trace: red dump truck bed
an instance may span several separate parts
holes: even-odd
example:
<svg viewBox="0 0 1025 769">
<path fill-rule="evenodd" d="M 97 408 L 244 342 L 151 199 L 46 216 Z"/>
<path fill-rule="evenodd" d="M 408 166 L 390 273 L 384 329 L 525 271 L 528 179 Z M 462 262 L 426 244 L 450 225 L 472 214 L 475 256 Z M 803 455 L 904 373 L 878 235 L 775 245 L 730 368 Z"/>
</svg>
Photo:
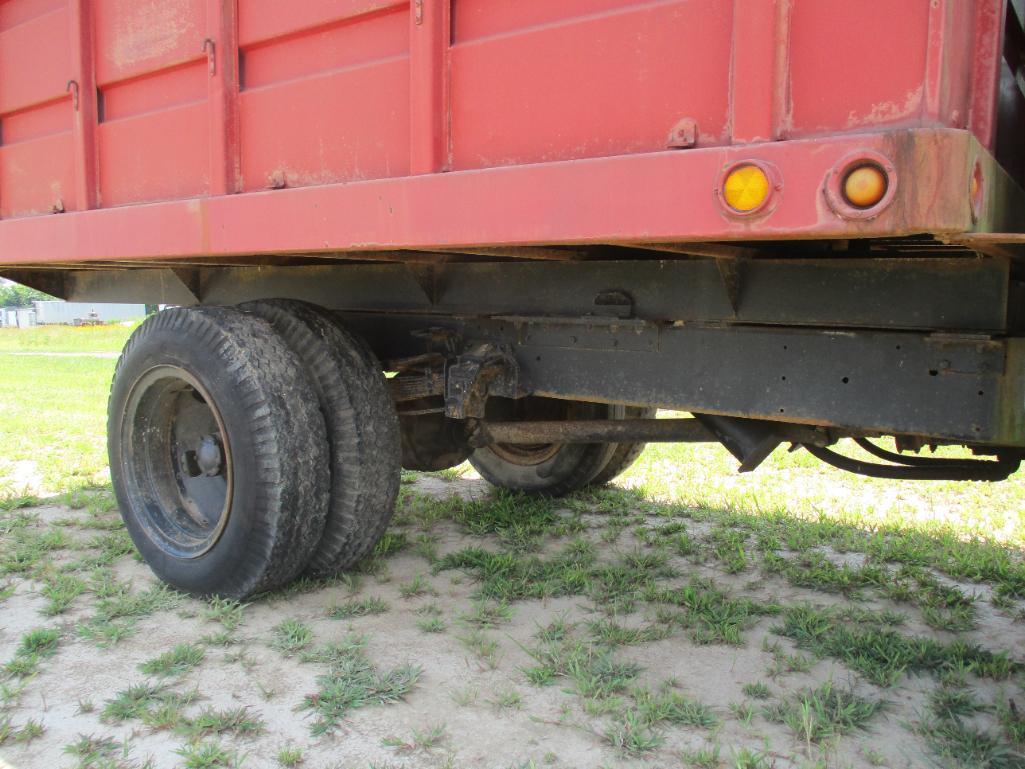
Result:
<svg viewBox="0 0 1025 769">
<path fill-rule="evenodd" d="M 880 236 L 1010 229 L 1006 173 L 997 165 L 999 93 L 1009 11 L 1001 0 L 892 0 L 882 11 L 844 0 L 417 0 L 305 0 L 298 4 L 269 0 L 2 0 L 0 12 L 0 264 L 439 247 Z M 854 211 L 829 183 L 853 161 L 884 165 L 890 186 L 886 210 Z M 763 166 L 773 188 L 764 206 L 743 216 L 723 203 L 722 184 L 729 166 L 752 160 Z"/>
</svg>

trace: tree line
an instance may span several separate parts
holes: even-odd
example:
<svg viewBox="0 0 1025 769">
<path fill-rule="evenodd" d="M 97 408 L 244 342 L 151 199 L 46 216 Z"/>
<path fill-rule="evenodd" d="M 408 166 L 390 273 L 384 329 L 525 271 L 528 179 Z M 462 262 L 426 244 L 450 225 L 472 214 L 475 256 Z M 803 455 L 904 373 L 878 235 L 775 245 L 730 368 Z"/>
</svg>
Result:
<svg viewBox="0 0 1025 769">
<path fill-rule="evenodd" d="M 45 300 L 52 300 L 53 297 L 34 289 L 14 283 L 0 284 L 0 308 L 12 309 L 31 308 L 34 301 Z"/>
</svg>

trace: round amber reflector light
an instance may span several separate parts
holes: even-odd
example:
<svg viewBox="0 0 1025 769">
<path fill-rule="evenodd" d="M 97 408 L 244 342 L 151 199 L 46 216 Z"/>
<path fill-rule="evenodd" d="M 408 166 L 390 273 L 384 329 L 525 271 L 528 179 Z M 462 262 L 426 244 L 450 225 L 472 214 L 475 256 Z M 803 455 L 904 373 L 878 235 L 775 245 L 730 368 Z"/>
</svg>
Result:
<svg viewBox="0 0 1025 769">
<path fill-rule="evenodd" d="M 855 207 L 865 209 L 871 208 L 881 202 L 885 196 L 888 188 L 888 180 L 884 171 L 879 167 L 870 164 L 860 166 L 850 171 L 845 178 L 843 186 L 844 196 L 849 204 Z"/>
<path fill-rule="evenodd" d="M 731 208 L 740 213 L 748 213 L 756 210 L 763 206 L 768 198 L 770 190 L 770 181 L 765 171 L 753 164 L 747 164 L 738 167 L 729 173 L 724 183 L 723 196 L 726 202 Z"/>
</svg>

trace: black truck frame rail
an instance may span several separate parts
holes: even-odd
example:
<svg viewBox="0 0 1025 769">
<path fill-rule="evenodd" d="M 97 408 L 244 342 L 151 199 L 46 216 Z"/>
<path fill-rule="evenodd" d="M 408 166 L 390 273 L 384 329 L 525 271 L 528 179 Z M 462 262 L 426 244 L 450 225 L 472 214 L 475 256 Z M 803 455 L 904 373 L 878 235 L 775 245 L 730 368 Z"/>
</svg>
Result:
<svg viewBox="0 0 1025 769">
<path fill-rule="evenodd" d="M 443 406 L 429 402 L 421 411 L 479 420 L 486 398 L 534 396 L 661 408 L 814 429 L 830 438 L 807 441 L 819 450 L 839 436 L 899 436 L 905 445 L 964 444 L 980 453 L 1014 457 L 1025 444 L 1025 339 L 1018 311 L 1023 293 L 1010 260 L 961 254 L 941 257 L 692 259 L 414 264 L 355 263 L 318 266 L 162 267 L 52 271 L 4 270 L 4 275 L 73 300 L 226 305 L 269 297 L 302 299 L 335 310 L 352 329 L 364 335 L 380 358 L 404 368 L 394 385 L 400 401 L 443 396 Z"/>
</svg>

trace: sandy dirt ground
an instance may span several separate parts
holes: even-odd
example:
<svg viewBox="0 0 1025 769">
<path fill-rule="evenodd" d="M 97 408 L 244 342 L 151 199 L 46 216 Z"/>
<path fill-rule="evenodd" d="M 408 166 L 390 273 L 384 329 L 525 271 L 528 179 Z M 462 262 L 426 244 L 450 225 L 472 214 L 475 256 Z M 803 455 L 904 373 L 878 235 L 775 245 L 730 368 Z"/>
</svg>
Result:
<svg viewBox="0 0 1025 769">
<path fill-rule="evenodd" d="M 80 630 L 95 618 L 99 599 L 91 587 L 60 614 L 49 616 L 42 581 L 15 576 L 0 607 L 0 662 L 17 659 L 24 635 L 40 627 L 59 631 L 55 654 L 42 658 L 34 675 L 5 682 L 24 689 L 7 697 L 8 727 L 18 729 L 31 719 L 43 728 L 38 738 L 4 743 L 0 757 L 16 769 L 67 767 L 206 767 L 237 765 L 259 769 L 295 764 L 316 769 L 352 767 L 762 767 L 926 767 L 939 765 L 916 731 L 937 683 L 931 675 L 903 676 L 892 686 L 875 686 L 833 658 L 809 656 L 776 632 L 779 615 L 756 617 L 744 630 L 740 644 L 696 643 L 685 627 L 668 626 L 649 603 L 624 608 L 611 617 L 625 628 L 663 627 L 649 639 L 612 647 L 615 660 L 637 666 L 628 687 L 611 699 L 587 698 L 565 676 L 541 687 L 530 680 L 539 631 L 561 621 L 585 639 L 590 625 L 611 616 L 582 595 L 510 602 L 506 614 L 484 622 L 474 619 L 476 576 L 461 569 L 435 570 L 430 563 L 469 546 L 498 550 L 501 543 L 495 535 L 475 536 L 443 517 L 429 527 L 434 554 L 410 545 L 383 559 L 374 572 L 270 596 L 244 607 L 238 628 L 224 627 L 203 600 L 175 596 L 170 606 L 133 618 L 135 632 L 104 649 Z M 362 635 L 365 657 L 381 674 L 408 664 L 422 671 L 410 689 L 396 702 L 352 708 L 325 736 L 311 734 L 315 718 L 304 705 L 328 667 L 303 653 Z M 223 754 L 207 761 L 186 749 L 191 739 L 177 730 L 109 717 L 107 704 L 131 686 L 148 682 L 191 697 L 177 717 L 186 719 L 210 707 L 220 711 L 241 708 L 261 726 L 255 733 L 208 735 L 199 743 L 219 746 Z M 828 681 L 886 705 L 866 725 L 813 746 L 786 725 L 766 716 L 768 706 Z M 717 561 L 673 554 L 659 583 L 667 587 L 706 578 L 724 591 L 759 602 L 824 607 L 853 605 L 848 597 L 800 587 L 780 577 L 750 570 L 728 575 Z M 706 707 L 714 722 L 705 726 L 661 721 L 648 729 L 658 743 L 649 748 L 616 744 L 617 712 L 640 691 L 677 693 Z M 983 584 L 947 582 L 978 598 L 976 628 L 955 637 L 1025 659 L 1025 626 L 1016 614 L 990 606 Z M 583 531 L 574 535 L 597 543 L 599 559 L 612 560 L 644 549 L 639 530 L 666 525 L 667 518 L 649 515 L 636 525 L 608 535 L 609 515 L 600 511 L 580 514 Z M 75 524 L 89 518 L 82 510 L 48 506 L 22 511 L 39 530 L 58 527 L 68 532 L 69 546 L 52 554 L 57 565 L 88 555 L 96 532 Z M 421 477 L 405 487 L 416 499 L 483 498 L 488 492 L 481 480 Z M 202 660 L 178 675 L 163 678 L 140 672 L 145 662 L 185 642 L 202 649 Z M 872 594 L 854 603 L 863 610 L 904 612 L 902 633 L 947 641 L 956 635 L 931 629 L 907 606 Z M 128 553 L 110 563 L 115 577 L 135 596 L 158 586 L 147 568 Z M 1021 675 L 1003 680 L 970 677 L 974 697 L 988 704 L 1021 697 Z M 307 643 L 289 653 L 275 644 L 285 620 L 296 620 L 313 633 Z M 379 613 L 334 620 L 332 608 L 360 599 L 380 599 Z M 857 565 L 860 555 L 821 549 L 836 565 Z M 699 540 L 711 531 L 709 522 L 686 520 L 688 535 Z M 72 748 L 86 737 L 107 748 L 85 757 Z M 538 545 L 544 554 L 558 550 L 567 540 L 556 538 Z M 399 523 L 412 544 L 422 532 L 417 524 Z M 765 683 L 764 700 L 750 697 L 744 685 Z M 779 664 L 788 654 L 803 660 L 787 669 Z M 440 619 L 431 633 L 423 628 L 429 618 Z M 981 712 L 976 718 L 991 724 L 996 715 Z"/>
</svg>

